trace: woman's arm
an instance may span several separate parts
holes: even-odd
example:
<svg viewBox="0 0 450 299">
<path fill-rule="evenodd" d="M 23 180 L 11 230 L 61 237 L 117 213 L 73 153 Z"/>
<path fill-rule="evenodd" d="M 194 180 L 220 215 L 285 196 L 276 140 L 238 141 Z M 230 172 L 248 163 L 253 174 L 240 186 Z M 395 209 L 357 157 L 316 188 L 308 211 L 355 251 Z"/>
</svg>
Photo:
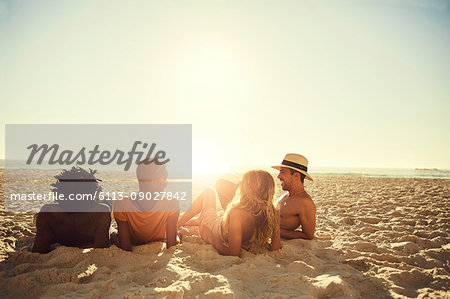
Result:
<svg viewBox="0 0 450 299">
<path fill-rule="evenodd" d="M 272 251 L 279 250 L 281 247 L 280 229 L 280 228 L 278 224 L 272 235 L 271 240 L 270 250 Z"/>
</svg>

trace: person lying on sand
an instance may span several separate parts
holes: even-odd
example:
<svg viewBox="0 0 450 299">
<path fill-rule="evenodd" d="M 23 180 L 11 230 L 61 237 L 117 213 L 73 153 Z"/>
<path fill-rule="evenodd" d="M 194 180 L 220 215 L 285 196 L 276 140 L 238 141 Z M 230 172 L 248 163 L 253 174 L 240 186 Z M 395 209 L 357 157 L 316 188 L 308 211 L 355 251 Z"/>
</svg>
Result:
<svg viewBox="0 0 450 299">
<path fill-rule="evenodd" d="M 307 172 L 308 161 L 304 156 L 297 154 L 287 154 L 281 165 L 272 167 L 280 171 L 277 179 L 280 179 L 282 189 L 289 192 L 282 195 L 277 201 L 277 207 L 280 212 L 280 229 L 281 237 L 287 239 L 293 239 L 297 238 L 308 239 L 313 239 L 314 237 L 316 222 L 316 208 L 313 201 L 304 188 L 304 181 L 305 177 L 310 180 L 313 180 Z M 234 196 L 238 185 L 223 179 L 219 179 L 216 184 L 216 190 L 222 206 L 226 206 L 227 204 Z"/>
<path fill-rule="evenodd" d="M 281 237 L 287 239 L 294 239 L 299 238 L 312 240 L 314 237 L 316 222 L 316 207 L 311 197 L 304 189 L 304 181 L 305 177 L 309 180 L 313 180 L 311 176 L 307 173 L 308 161 L 304 156 L 297 154 L 287 154 L 281 164 L 282 165 L 272 166 L 272 168 L 279 170 L 278 178 L 281 182 L 281 186 L 283 190 L 288 191 L 278 199 L 277 204 L 281 214 L 280 229 Z"/>
<path fill-rule="evenodd" d="M 167 248 L 177 244 L 177 223 L 179 215 L 179 210 L 178 201 L 174 200 L 131 200 L 129 197 L 113 203 L 113 214 L 118 226 L 118 235 L 111 236 L 111 241 L 123 250 L 132 251 L 132 245 L 138 245 L 147 243 L 152 241 L 165 240 Z M 154 195 L 164 191 L 167 184 L 168 173 L 164 165 L 158 165 L 144 160 L 138 166 L 136 172 L 139 183 L 139 192 L 144 192 L 141 194 L 150 194 Z"/>
<path fill-rule="evenodd" d="M 44 205 L 36 216 L 36 234 L 32 251 L 42 253 L 49 253 L 51 244 L 56 243 L 67 246 L 74 246 L 78 247 L 93 244 L 95 248 L 103 248 L 109 246 L 109 229 L 111 220 L 110 207 L 104 204 L 98 203 L 97 199 L 85 201 L 73 201 L 67 200 L 70 194 L 77 194 L 90 195 L 92 199 L 95 194 L 101 191 L 98 181 L 94 175 L 96 171 L 92 171 L 88 172 L 81 168 L 77 168 L 73 167 L 70 171 L 65 170 L 60 174 L 54 177 L 59 181 L 52 184 L 53 187 L 52 192 L 64 195 L 65 200 L 58 200 L 57 204 L 48 204 Z"/>
<path fill-rule="evenodd" d="M 240 184 L 240 197 L 237 197 L 225 207 L 225 212 L 223 216 L 218 216 L 216 209 L 216 198 L 214 190 L 210 188 L 206 189 L 192 204 L 192 211 L 184 213 L 178 222 L 178 227 L 185 225 L 193 217 L 200 214 L 198 221 L 200 235 L 203 240 L 214 246 L 217 251 L 223 255 L 228 255 L 239 256 L 242 248 L 254 251 L 259 251 L 264 248 L 271 250 L 277 250 L 281 247 L 279 225 L 279 214 L 273 203 L 275 183 L 272 177 L 268 172 L 260 170 L 253 170 L 245 173 Z"/>
</svg>

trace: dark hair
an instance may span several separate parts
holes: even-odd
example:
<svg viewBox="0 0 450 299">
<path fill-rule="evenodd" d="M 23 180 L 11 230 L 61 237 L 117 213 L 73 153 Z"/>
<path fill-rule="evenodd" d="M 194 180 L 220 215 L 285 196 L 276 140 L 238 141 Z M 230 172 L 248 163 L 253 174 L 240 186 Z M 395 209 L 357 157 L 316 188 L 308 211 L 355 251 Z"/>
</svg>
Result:
<svg viewBox="0 0 450 299">
<path fill-rule="evenodd" d="M 92 206 L 98 204 L 98 196 L 94 198 L 95 194 L 101 192 L 102 188 L 98 183 L 100 181 L 94 175 L 97 171 L 89 169 L 89 172 L 79 167 L 73 167 L 69 170 L 64 170 L 59 174 L 55 176 L 58 181 L 50 185 L 54 188 L 50 191 L 65 195 L 64 196 L 65 200 L 57 200 L 57 203 L 62 206 L 65 212 L 71 212 L 75 210 L 84 209 Z M 73 201 L 67 200 L 70 194 L 89 194 L 92 196 L 92 200 L 82 201 Z"/>
<path fill-rule="evenodd" d="M 304 181 L 305 177 L 307 176 L 302 173 L 300 173 L 300 172 L 293 169 L 289 168 L 289 170 L 292 176 L 294 173 L 299 173 L 300 175 L 300 180 L 302 183 L 303 185 Z"/>
</svg>

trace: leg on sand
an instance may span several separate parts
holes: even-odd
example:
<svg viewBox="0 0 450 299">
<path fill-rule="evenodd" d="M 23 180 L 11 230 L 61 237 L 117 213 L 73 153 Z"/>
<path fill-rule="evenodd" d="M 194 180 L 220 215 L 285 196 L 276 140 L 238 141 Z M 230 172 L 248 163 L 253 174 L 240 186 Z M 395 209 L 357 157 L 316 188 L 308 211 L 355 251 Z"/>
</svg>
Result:
<svg viewBox="0 0 450 299">
<path fill-rule="evenodd" d="M 235 195 L 238 185 L 230 181 L 223 179 L 219 179 L 216 183 L 215 188 L 216 190 L 223 210 L 226 210 L 226 208 L 230 202 L 231 202 Z"/>
<path fill-rule="evenodd" d="M 203 209 L 207 208 L 211 208 L 216 209 L 215 204 L 216 198 L 214 189 L 208 188 L 199 195 L 193 202 L 191 211 L 186 212 L 180 217 L 178 221 L 177 226 L 179 228 L 182 226 L 187 224 L 189 220 L 201 213 Z"/>
</svg>

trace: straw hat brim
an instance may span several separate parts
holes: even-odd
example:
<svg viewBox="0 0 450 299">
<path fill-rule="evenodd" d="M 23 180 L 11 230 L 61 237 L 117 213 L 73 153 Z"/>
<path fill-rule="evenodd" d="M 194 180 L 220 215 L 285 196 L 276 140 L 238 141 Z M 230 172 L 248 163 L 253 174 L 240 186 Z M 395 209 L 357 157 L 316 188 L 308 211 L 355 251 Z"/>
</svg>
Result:
<svg viewBox="0 0 450 299">
<path fill-rule="evenodd" d="M 293 167 L 285 165 L 275 165 L 277 166 L 272 166 L 272 168 L 279 170 L 283 167 L 292 169 L 301 173 L 305 175 L 307 179 L 313 181 L 313 179 L 306 171 L 298 169 L 298 168 Z"/>
</svg>

